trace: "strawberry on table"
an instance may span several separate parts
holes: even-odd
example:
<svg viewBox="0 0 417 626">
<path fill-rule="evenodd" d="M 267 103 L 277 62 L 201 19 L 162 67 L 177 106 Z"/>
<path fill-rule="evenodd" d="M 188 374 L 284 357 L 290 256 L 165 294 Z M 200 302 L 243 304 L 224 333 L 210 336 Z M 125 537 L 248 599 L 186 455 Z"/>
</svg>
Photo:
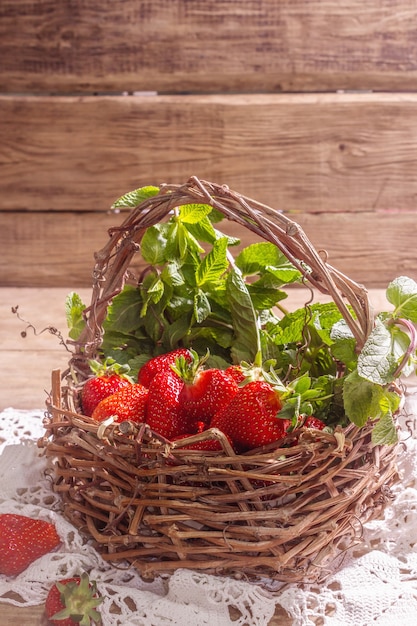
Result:
<svg viewBox="0 0 417 626">
<path fill-rule="evenodd" d="M 187 361 L 191 361 L 191 354 L 189 350 L 185 348 L 178 348 L 174 350 L 157 356 L 152 358 L 139 369 L 137 381 L 148 388 L 154 376 L 159 372 L 170 368 L 170 366 L 174 364 L 177 358 L 182 356 Z"/>
<path fill-rule="evenodd" d="M 100 401 L 94 410 L 91 417 L 96 421 L 101 422 L 114 415 L 114 421 L 118 423 L 129 420 L 138 423 L 145 422 L 145 411 L 148 394 L 148 389 L 139 383 L 132 383 Z"/>
<path fill-rule="evenodd" d="M 283 439 L 290 424 L 290 420 L 280 419 L 277 415 L 282 406 L 279 393 L 272 385 L 265 381 L 257 380 L 252 381 L 241 387 L 226 408 L 216 413 L 211 422 L 210 427 L 216 427 L 230 437 L 237 449 L 243 452 Z"/>
<path fill-rule="evenodd" d="M 62 542 L 53 523 L 14 513 L 0 514 L 0 573 L 9 576 L 15 576 L 21 573 L 34 561 L 55 549 Z"/>
<path fill-rule="evenodd" d="M 98 595 L 95 582 L 90 582 L 87 574 L 82 575 L 64 579 L 55 583 L 51 588 L 48 593 L 45 604 L 45 612 L 49 623 L 58 626 L 89 626 L 93 624 L 102 624 L 100 614 L 97 610 L 97 607 L 104 599 Z"/>
<path fill-rule="evenodd" d="M 128 376 L 126 372 L 126 367 L 116 363 L 113 359 L 109 358 L 102 363 L 94 360 L 89 361 L 90 368 L 94 375 L 85 382 L 81 392 L 81 404 L 84 415 L 91 416 L 94 410 L 100 401 L 119 390 L 132 384 L 132 380 Z"/>
</svg>

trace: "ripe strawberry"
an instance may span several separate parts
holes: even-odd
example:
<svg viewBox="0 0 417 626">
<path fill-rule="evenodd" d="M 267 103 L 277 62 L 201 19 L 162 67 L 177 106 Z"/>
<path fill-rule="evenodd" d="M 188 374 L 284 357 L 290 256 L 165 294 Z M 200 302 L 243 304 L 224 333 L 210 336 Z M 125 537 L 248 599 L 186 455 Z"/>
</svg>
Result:
<svg viewBox="0 0 417 626">
<path fill-rule="evenodd" d="M 97 361 L 90 360 L 89 364 L 94 376 L 86 381 L 81 392 L 81 404 L 84 415 L 91 416 L 94 410 L 100 401 L 119 390 L 131 384 L 132 380 L 125 373 L 126 367 L 118 364 L 112 359 L 109 358 L 102 364 Z"/>
<path fill-rule="evenodd" d="M 211 422 L 210 427 L 216 427 L 230 437 L 237 449 L 242 452 L 268 444 L 283 438 L 290 424 L 289 420 L 280 419 L 276 416 L 282 405 L 277 391 L 267 381 L 257 380 L 248 383 L 240 388 L 227 407 L 215 415 Z"/>
<path fill-rule="evenodd" d="M 184 383 L 171 368 L 160 370 L 153 378 L 149 387 L 145 421 L 153 430 L 167 439 L 171 439 L 179 435 L 190 432 L 188 425 L 181 415 L 181 409 L 179 398 Z"/>
<path fill-rule="evenodd" d="M 231 365 L 227 368 L 226 368 L 225 372 L 231 376 L 238 384 L 243 382 L 246 378 L 246 374 L 242 366 L 240 365 Z"/>
<path fill-rule="evenodd" d="M 96 624 L 101 623 L 101 617 L 96 608 L 103 600 L 97 593 L 95 582 L 90 582 L 87 574 L 84 574 L 80 577 L 77 576 L 65 579 L 55 583 L 51 588 L 48 593 L 45 604 L 45 612 L 49 623 L 62 626 L 89 626 L 93 623 Z"/>
<path fill-rule="evenodd" d="M 162 370 L 166 370 L 175 362 L 178 357 L 183 356 L 187 361 L 191 360 L 191 354 L 189 350 L 185 348 L 179 348 L 172 351 L 157 356 L 152 358 L 140 368 L 138 375 L 138 382 L 148 388 L 155 374 Z"/>
<path fill-rule="evenodd" d="M 215 413 L 226 407 L 239 390 L 237 381 L 225 372 L 219 369 L 212 368 L 198 371 L 191 382 L 185 382 L 180 397 L 181 410 L 184 417 L 191 425 L 195 422 L 202 421 L 208 425 Z"/>
<path fill-rule="evenodd" d="M 54 524 L 46 521 L 12 513 L 0 514 L 0 573 L 9 576 L 15 576 L 21 573 L 34 561 L 51 551 L 59 545 L 61 541 Z"/>
<path fill-rule="evenodd" d="M 301 425 L 308 428 L 320 430 L 323 430 L 326 426 L 324 422 L 318 418 L 314 416 L 308 416 L 303 420 Z"/>
<path fill-rule="evenodd" d="M 145 409 L 149 390 L 142 385 L 137 383 L 132 383 L 100 401 L 94 410 L 91 417 L 96 421 L 100 422 L 112 416 L 115 416 L 115 422 L 120 422 L 128 420 L 139 423 L 145 421 Z"/>
</svg>

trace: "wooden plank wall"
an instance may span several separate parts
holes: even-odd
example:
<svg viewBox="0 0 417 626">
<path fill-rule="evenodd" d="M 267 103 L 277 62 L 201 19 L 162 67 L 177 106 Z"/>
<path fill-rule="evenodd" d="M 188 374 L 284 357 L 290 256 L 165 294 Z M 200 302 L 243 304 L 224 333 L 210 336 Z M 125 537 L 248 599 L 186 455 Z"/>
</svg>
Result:
<svg viewBox="0 0 417 626">
<path fill-rule="evenodd" d="M 326 249 L 333 265 L 370 287 L 383 287 L 399 273 L 417 278 L 416 226 L 417 210 L 417 57 L 415 53 L 417 6 L 413 0 L 281 0 L 210 0 L 74 0 L 65 3 L 52 0 L 1 0 L 0 15 L 0 286 L 89 286 L 94 252 L 104 244 L 107 229 L 122 219 L 108 210 L 120 194 L 144 184 L 182 183 L 193 174 L 229 187 L 288 213 L 302 225 L 317 249 Z"/>
</svg>

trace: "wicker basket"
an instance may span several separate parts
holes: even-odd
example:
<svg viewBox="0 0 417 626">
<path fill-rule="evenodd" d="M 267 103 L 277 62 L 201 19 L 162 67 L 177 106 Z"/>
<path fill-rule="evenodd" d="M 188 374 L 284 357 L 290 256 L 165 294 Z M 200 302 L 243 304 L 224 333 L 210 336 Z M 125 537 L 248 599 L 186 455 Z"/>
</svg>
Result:
<svg viewBox="0 0 417 626">
<path fill-rule="evenodd" d="M 111 229 L 107 245 L 95 255 L 92 296 L 84 333 L 75 344 L 68 373 L 53 372 L 49 422 L 42 444 L 54 463 L 53 489 L 61 495 L 66 517 L 94 540 L 106 561 L 129 561 L 146 577 L 167 573 L 181 567 L 217 574 L 245 577 L 251 580 L 271 579 L 288 582 L 317 581 L 349 549 L 360 541 L 362 522 L 380 514 L 390 494 L 389 487 L 396 479 L 397 446 L 374 446 L 371 442 L 372 422 L 360 429 L 353 425 L 338 429 L 332 434 L 308 429 L 292 432 L 279 450 L 271 446 L 237 455 L 220 432 L 214 430 L 194 436 L 194 440 L 213 436 L 222 442 L 223 453 L 204 453 L 184 448 L 183 442 L 170 443 L 144 425 L 127 422 L 106 426 L 80 414 L 76 388 L 89 375 L 88 359 L 95 357 L 102 339 L 102 325 L 110 301 L 122 289 L 146 227 L 165 220 L 174 208 L 189 203 L 207 203 L 265 240 L 274 243 L 302 273 L 311 286 L 332 297 L 361 348 L 374 325 L 366 290 L 329 265 L 309 242 L 301 227 L 279 212 L 221 186 L 192 178 L 184 185 L 163 185 L 159 193 L 132 210 L 121 226 Z"/>
</svg>

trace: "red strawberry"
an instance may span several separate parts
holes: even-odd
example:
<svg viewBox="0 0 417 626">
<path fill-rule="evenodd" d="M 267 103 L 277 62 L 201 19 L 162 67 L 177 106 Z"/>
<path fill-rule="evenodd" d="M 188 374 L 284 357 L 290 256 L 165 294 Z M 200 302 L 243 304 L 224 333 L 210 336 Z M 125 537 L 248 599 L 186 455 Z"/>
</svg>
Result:
<svg viewBox="0 0 417 626">
<path fill-rule="evenodd" d="M 179 397 L 184 384 L 176 373 L 169 368 L 159 371 L 153 378 L 149 387 L 145 421 L 153 430 L 167 439 L 171 439 L 179 435 L 190 432 L 188 425 L 182 417 Z"/>
<path fill-rule="evenodd" d="M 322 430 L 324 429 L 326 425 L 323 421 L 316 417 L 312 416 L 309 416 L 305 418 L 306 419 L 302 422 L 302 426 L 313 429 Z"/>
<path fill-rule="evenodd" d="M 137 383 L 133 383 L 107 397 L 102 400 L 93 411 L 92 418 L 97 421 L 100 422 L 112 416 L 115 416 L 115 422 L 120 422 L 128 420 L 139 423 L 145 421 L 145 409 L 149 390 L 142 385 Z"/>
<path fill-rule="evenodd" d="M 87 575 L 84 574 L 80 577 L 73 577 L 65 579 L 55 583 L 50 589 L 45 602 L 45 612 L 49 623 L 62 626 L 90 626 L 90 624 L 96 624 L 101 623 L 101 617 L 96 608 L 104 599 L 98 596 L 95 583 L 90 583 Z"/>
<path fill-rule="evenodd" d="M 238 450 L 245 451 L 265 445 L 283 438 L 290 424 L 289 420 L 280 419 L 277 415 L 282 405 L 278 392 L 268 382 L 257 380 L 248 383 L 240 388 L 227 407 L 215 415 L 209 426 L 216 427 L 230 437 Z"/>
<path fill-rule="evenodd" d="M 0 514 L 0 573 L 9 576 L 15 576 L 21 573 L 34 561 L 51 551 L 59 545 L 61 541 L 54 524 L 46 521 L 12 513 Z"/>
<path fill-rule="evenodd" d="M 175 362 L 178 357 L 182 356 L 187 360 L 191 361 L 191 354 L 189 350 L 185 348 L 179 348 L 172 351 L 157 356 L 152 358 L 140 368 L 138 375 L 138 382 L 148 388 L 155 374 L 162 370 L 166 370 Z"/>
<path fill-rule="evenodd" d="M 246 376 L 246 375 L 242 366 L 240 365 L 232 365 L 227 368 L 226 368 L 225 372 L 231 376 L 238 384 L 243 382 L 245 380 Z"/>
<path fill-rule="evenodd" d="M 91 416 L 94 410 L 100 401 L 119 390 L 131 384 L 131 380 L 125 373 L 126 367 L 118 364 L 112 359 L 107 359 L 103 364 L 92 360 L 89 363 L 91 369 L 95 376 L 86 380 L 81 392 L 81 404 L 84 415 Z"/>
<path fill-rule="evenodd" d="M 213 368 L 210 369 L 198 371 L 192 381 L 185 383 L 180 395 L 181 410 L 186 420 L 191 424 L 194 422 L 201 421 L 208 425 L 215 413 L 226 407 L 239 390 L 237 382 L 228 374 L 222 370 Z"/>
</svg>

